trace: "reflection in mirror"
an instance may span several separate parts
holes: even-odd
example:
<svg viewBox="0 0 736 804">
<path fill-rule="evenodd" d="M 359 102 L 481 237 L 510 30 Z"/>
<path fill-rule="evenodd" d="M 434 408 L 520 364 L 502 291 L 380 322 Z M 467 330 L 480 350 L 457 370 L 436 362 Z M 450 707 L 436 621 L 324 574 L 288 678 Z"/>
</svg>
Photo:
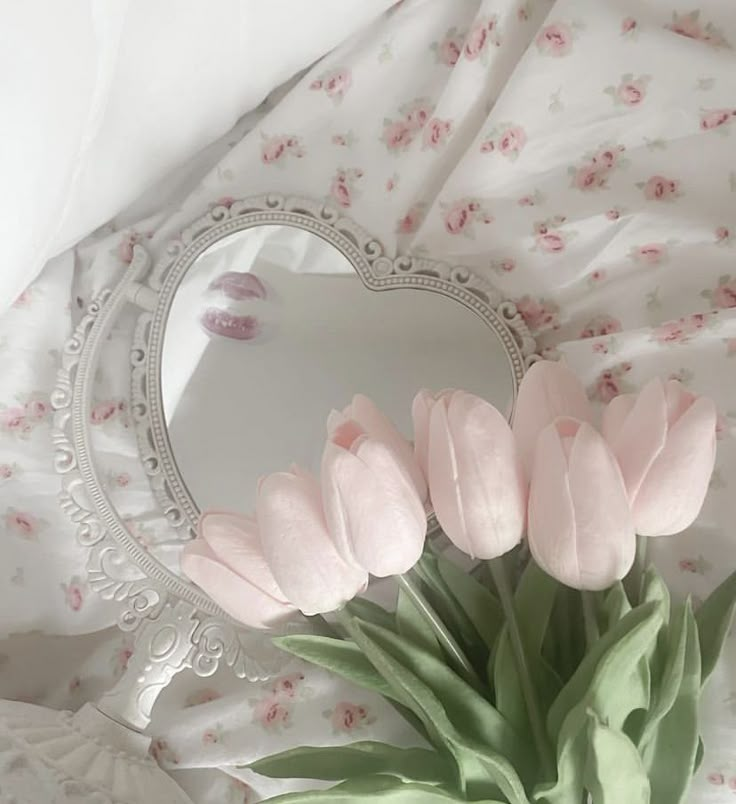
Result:
<svg viewBox="0 0 736 804">
<path fill-rule="evenodd" d="M 346 257 L 328 242 L 307 231 L 292 227 L 269 225 L 247 229 L 220 240 L 201 255 L 185 275 L 175 295 L 166 325 L 162 359 L 162 397 L 172 451 L 181 475 L 199 509 L 252 510 L 257 481 L 264 474 L 285 469 L 294 461 L 313 471 L 318 470 L 329 410 L 346 406 L 357 392 L 370 396 L 409 438 L 411 434 L 411 402 L 418 389 L 462 388 L 485 397 L 503 411 L 509 412 L 513 393 L 512 373 L 502 344 L 492 329 L 478 316 L 453 299 L 424 290 L 403 288 L 377 293 L 366 288 Z"/>
</svg>

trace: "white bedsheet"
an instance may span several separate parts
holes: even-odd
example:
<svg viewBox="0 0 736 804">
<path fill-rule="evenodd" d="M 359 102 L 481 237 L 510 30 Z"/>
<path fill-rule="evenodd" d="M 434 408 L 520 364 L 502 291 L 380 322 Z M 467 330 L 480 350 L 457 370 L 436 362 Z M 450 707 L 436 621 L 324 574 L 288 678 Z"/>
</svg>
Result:
<svg viewBox="0 0 736 804">
<path fill-rule="evenodd" d="M 546 348 L 561 351 L 586 380 L 595 401 L 637 387 L 652 375 L 673 376 L 716 399 L 721 413 L 717 470 L 704 511 L 689 533 L 652 544 L 656 561 L 678 595 L 705 596 L 736 564 L 736 439 L 736 18 L 731 1 L 622 3 L 614 0 L 502 0 L 408 0 L 314 67 L 274 108 L 252 116 L 154 197 L 171 199 L 170 207 L 147 219 L 151 199 L 52 263 L 0 321 L 0 534 L 0 631 L 80 635 L 64 638 L 25 633 L 0 643 L 0 695 L 75 707 L 109 685 L 128 659 L 130 640 L 113 630 L 91 633 L 112 623 L 116 612 L 86 590 L 82 553 L 54 500 L 58 484 L 51 466 L 48 405 L 56 364 L 54 352 L 95 292 L 119 276 L 137 239 L 155 249 L 214 201 L 272 190 L 330 197 L 393 249 L 419 251 L 464 262 L 485 274 L 515 300 Z M 166 690 L 153 715 L 157 754 L 199 801 L 255 801 L 244 780 L 265 796 L 285 785 L 250 777 L 232 766 L 300 742 L 321 743 L 369 738 L 403 741 L 411 739 L 390 709 L 377 700 L 308 667 L 297 665 L 287 679 L 249 687 L 223 673 L 204 683 L 184 673 Z M 690 801 L 706 803 L 731 801 L 736 787 L 736 644 L 732 635 L 704 703 L 705 760 Z M 130 443 L 121 402 L 126 382 L 113 366 L 101 380 L 97 426 L 111 447 Z M 129 458 L 123 457 L 109 479 L 124 486 Z M 183 770 L 220 767 L 227 773 Z"/>
</svg>

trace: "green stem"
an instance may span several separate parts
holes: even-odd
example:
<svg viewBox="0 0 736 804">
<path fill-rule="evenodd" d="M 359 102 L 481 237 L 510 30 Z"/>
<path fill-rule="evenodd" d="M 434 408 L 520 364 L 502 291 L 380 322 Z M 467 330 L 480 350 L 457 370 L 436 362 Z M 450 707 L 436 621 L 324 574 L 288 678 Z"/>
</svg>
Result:
<svg viewBox="0 0 736 804">
<path fill-rule="evenodd" d="M 453 664 L 462 678 L 477 690 L 482 688 L 481 682 L 474 669 L 455 639 L 426 599 L 419 588 L 408 575 L 398 575 L 397 579 L 399 584 L 406 593 L 423 618 L 432 629 Z"/>
<path fill-rule="evenodd" d="M 643 578 L 646 570 L 647 560 L 648 538 L 643 536 L 637 535 L 635 560 L 629 573 L 624 580 L 624 586 L 632 606 L 637 606 L 641 600 L 641 590 Z"/>
<path fill-rule="evenodd" d="M 557 629 L 560 639 L 560 643 L 559 647 L 562 659 L 562 665 L 564 669 L 565 681 L 573 675 L 575 669 L 573 660 L 570 605 L 569 594 L 567 587 L 561 585 L 558 590 L 558 596 L 554 613 L 557 624 Z"/>
<path fill-rule="evenodd" d="M 488 562 L 505 616 L 510 641 L 525 702 L 534 740 L 545 777 L 551 781 L 555 779 L 555 764 L 551 748 L 546 735 L 539 698 L 532 679 L 527 656 L 517 618 L 512 592 L 503 558 L 499 557 Z"/>
<path fill-rule="evenodd" d="M 589 651 L 600 637 L 600 634 L 597 620 L 595 599 L 593 593 L 589 591 L 581 591 L 582 603 L 587 647 Z"/>
</svg>

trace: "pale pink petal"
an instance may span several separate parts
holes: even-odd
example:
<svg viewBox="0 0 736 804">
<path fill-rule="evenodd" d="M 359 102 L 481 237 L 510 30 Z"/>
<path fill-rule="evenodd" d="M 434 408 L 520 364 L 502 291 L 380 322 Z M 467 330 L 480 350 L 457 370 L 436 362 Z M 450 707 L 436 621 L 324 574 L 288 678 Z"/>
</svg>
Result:
<svg viewBox="0 0 736 804">
<path fill-rule="evenodd" d="M 528 473 L 531 469 L 537 437 L 541 431 L 558 417 L 567 416 L 583 421 L 592 422 L 593 414 L 585 389 L 573 371 L 563 364 L 551 361 L 538 361 L 529 368 L 520 385 L 513 416 L 513 431 L 518 443 L 522 459 Z"/>
<path fill-rule="evenodd" d="M 238 621 L 255 628 L 263 629 L 275 626 L 292 616 L 297 611 L 293 606 L 274 599 L 242 578 L 219 561 L 208 545 L 198 539 L 186 545 L 182 553 L 180 564 L 182 572 L 202 589 L 227 613 Z"/>
<path fill-rule="evenodd" d="M 576 548 L 578 556 L 579 582 L 575 587 L 590 590 L 601 590 L 624 578 L 632 566 L 636 548 L 636 537 L 627 494 L 620 470 L 610 449 L 600 434 L 587 423 L 582 423 L 574 440 L 568 466 L 568 481 L 576 525 Z"/>
<path fill-rule="evenodd" d="M 434 395 L 426 389 L 422 389 L 415 395 L 412 405 L 412 413 L 414 436 L 414 450 L 416 459 L 426 478 L 428 474 L 428 464 L 429 432 L 431 411 L 436 401 Z"/>
<path fill-rule="evenodd" d="M 331 535 L 338 545 L 348 544 L 349 555 L 370 573 L 378 577 L 401 574 L 409 570 L 421 556 L 426 535 L 427 521 L 424 508 L 411 478 L 396 458 L 392 449 L 382 442 L 366 438 L 359 445 L 355 454 L 330 443 L 326 446 L 323 464 L 323 480 L 325 513 Z"/>
<path fill-rule="evenodd" d="M 269 476 L 262 482 L 257 503 L 257 515 L 264 554 L 276 581 L 288 599 L 307 615 L 324 613 L 338 609 L 367 586 L 367 574 L 348 564 L 341 558 L 327 531 L 318 482 L 314 478 L 285 473 L 277 473 Z"/>
<path fill-rule="evenodd" d="M 276 583 L 263 555 L 257 524 L 254 518 L 235 513 L 206 511 L 200 519 L 198 529 L 200 537 L 207 543 L 218 559 L 236 573 L 273 598 L 286 603 L 286 598 Z"/>
<path fill-rule="evenodd" d="M 601 427 L 602 434 L 608 443 L 613 447 L 622 429 L 627 417 L 633 408 L 636 401 L 636 395 L 632 394 L 620 394 L 606 404 L 602 414 Z"/>
<path fill-rule="evenodd" d="M 646 384 L 638 396 L 632 398 L 633 404 L 615 436 L 611 437 L 611 419 L 618 416 L 620 411 L 629 405 L 629 400 L 623 403 L 614 404 L 620 397 L 614 398 L 604 413 L 604 433 L 621 469 L 629 498 L 633 502 L 651 466 L 664 447 L 667 439 L 667 407 L 663 385 L 659 379 L 655 379 Z M 614 410 L 613 415 L 607 410 L 613 406 Z"/>
<path fill-rule="evenodd" d="M 447 418 L 447 406 L 444 401 L 434 406 L 431 412 L 428 460 L 428 476 L 431 493 L 431 503 L 438 521 L 448 538 L 463 552 L 472 555 L 472 546 L 467 533 L 462 506 L 459 484 L 457 461 Z"/>
<path fill-rule="evenodd" d="M 668 380 L 665 386 L 665 390 L 667 410 L 667 420 L 670 428 L 674 425 L 696 400 L 696 395 L 684 388 L 680 382 L 676 380 Z"/>
<path fill-rule="evenodd" d="M 695 401 L 670 430 L 665 446 L 653 464 L 639 491 L 633 505 L 634 520 L 638 532 L 644 536 L 671 535 L 681 532 L 692 524 L 702 508 L 715 463 L 717 411 L 712 400 L 702 396 Z"/>
<path fill-rule="evenodd" d="M 580 570 L 577 552 L 575 514 L 569 488 L 567 459 L 556 426 L 552 423 L 540 433 L 537 443 L 530 485 L 527 538 L 533 558 L 545 572 L 564 583 L 577 588 L 580 581 Z"/>
<path fill-rule="evenodd" d="M 454 448 L 461 502 L 466 529 L 473 556 L 484 559 L 494 558 L 506 553 L 519 543 L 525 526 L 527 502 L 527 487 L 515 440 L 505 417 L 484 399 L 458 390 L 450 397 L 447 418 Z"/>
</svg>

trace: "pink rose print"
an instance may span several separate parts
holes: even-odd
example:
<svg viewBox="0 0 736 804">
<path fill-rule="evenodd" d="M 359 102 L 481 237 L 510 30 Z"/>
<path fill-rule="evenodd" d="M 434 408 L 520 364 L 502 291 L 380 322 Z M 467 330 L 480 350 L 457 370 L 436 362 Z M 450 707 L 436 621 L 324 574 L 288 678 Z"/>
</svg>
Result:
<svg viewBox="0 0 736 804">
<path fill-rule="evenodd" d="M 220 698 L 222 693 L 210 688 L 205 688 L 191 693 L 186 699 L 184 706 L 189 707 L 206 704 Z"/>
<path fill-rule="evenodd" d="M 561 57 L 566 55 L 571 51 L 574 36 L 572 28 L 564 23 L 557 23 L 548 25 L 542 28 L 535 41 L 540 54 L 556 57 Z"/>
<path fill-rule="evenodd" d="M 602 372 L 589 391 L 589 396 L 593 399 L 605 403 L 609 402 L 614 398 L 622 393 L 626 392 L 629 388 L 624 379 L 625 375 L 631 370 L 631 363 L 622 363 L 608 370 Z"/>
<path fill-rule="evenodd" d="M 621 30 L 622 34 L 631 34 L 637 27 L 637 22 L 634 18 L 630 17 L 626 17 L 621 24 Z"/>
<path fill-rule="evenodd" d="M 640 246 L 634 246 L 630 253 L 630 257 L 637 262 L 641 262 L 652 265 L 658 264 L 666 260 L 668 254 L 666 245 L 662 243 L 652 243 Z"/>
<path fill-rule="evenodd" d="M 77 575 L 70 579 L 69 584 L 60 584 L 64 593 L 66 605 L 73 611 L 76 612 L 82 608 L 84 601 L 84 588 Z"/>
<path fill-rule="evenodd" d="M 505 131 L 500 137 L 498 141 L 498 149 L 502 154 L 507 155 L 518 154 L 523 148 L 527 140 L 526 134 L 523 128 L 519 126 L 513 126 Z"/>
<path fill-rule="evenodd" d="M 352 204 L 353 200 L 357 193 L 355 186 L 357 181 L 363 176 L 363 171 L 356 168 L 344 169 L 340 168 L 335 175 L 330 186 L 330 195 L 342 208 L 349 208 Z"/>
<path fill-rule="evenodd" d="M 500 46 L 500 40 L 497 34 L 497 16 L 490 17 L 477 20 L 469 32 L 464 43 L 463 52 L 467 60 L 472 61 L 477 59 L 482 56 L 488 45 Z"/>
<path fill-rule="evenodd" d="M 96 425 L 100 425 L 115 418 L 120 411 L 120 403 L 113 401 L 106 401 L 95 404 L 92 409 L 90 416 L 92 424 Z"/>
<path fill-rule="evenodd" d="M 456 201 L 452 204 L 440 204 L 443 214 L 443 218 L 446 232 L 453 235 L 462 234 L 472 237 L 474 222 L 493 223 L 493 216 L 482 209 L 480 202 L 474 199 L 463 198 Z"/>
<path fill-rule="evenodd" d="M 131 476 L 126 472 L 122 472 L 117 474 L 114 479 L 117 486 L 123 488 L 128 487 L 131 481 Z"/>
<path fill-rule="evenodd" d="M 719 278 L 719 282 L 714 290 L 704 290 L 700 295 L 709 300 L 714 308 L 721 309 L 728 309 L 736 307 L 736 278 L 732 278 L 731 275 L 724 275 Z"/>
<path fill-rule="evenodd" d="M 481 143 L 480 151 L 483 153 L 489 153 L 495 151 L 495 143 L 491 140 L 486 140 Z"/>
<path fill-rule="evenodd" d="M 6 510 L 4 517 L 5 526 L 8 532 L 22 539 L 35 542 L 38 538 L 38 533 L 46 527 L 47 523 L 42 519 L 26 511 L 21 511 L 11 507 Z"/>
<path fill-rule="evenodd" d="M 715 129 L 730 123 L 736 114 L 736 109 L 729 108 L 727 109 L 719 109 L 704 111 L 701 113 L 700 126 L 700 130 L 708 130 Z"/>
<path fill-rule="evenodd" d="M 716 243 L 719 244 L 730 243 L 732 237 L 729 229 L 725 226 L 721 226 L 716 228 L 714 233 L 715 235 Z"/>
<path fill-rule="evenodd" d="M 458 33 L 457 29 L 453 27 L 446 32 L 444 39 L 439 42 L 434 42 L 430 47 L 435 53 L 437 62 L 451 67 L 455 65 L 459 59 L 462 51 L 464 41 L 467 36 L 463 33 Z"/>
<path fill-rule="evenodd" d="M 665 28 L 679 35 L 711 45 L 713 47 L 727 47 L 728 43 L 720 32 L 710 23 L 703 25 L 699 21 L 700 13 L 699 9 L 691 12 L 680 14 L 673 12 L 672 18 L 672 22 L 665 26 Z"/>
<path fill-rule="evenodd" d="M 125 264 L 129 264 L 132 262 L 134 254 L 134 246 L 140 242 L 140 236 L 137 232 L 133 231 L 125 234 L 122 239 L 118 247 L 118 255 L 120 260 Z"/>
<path fill-rule="evenodd" d="M 450 120 L 442 120 L 438 118 L 431 118 L 428 122 L 423 131 L 422 147 L 425 149 L 429 148 L 438 150 L 445 144 L 451 133 L 452 128 L 452 124 Z"/>
<path fill-rule="evenodd" d="M 400 119 L 401 120 L 389 121 L 385 127 L 381 139 L 385 144 L 389 150 L 394 152 L 402 150 L 406 150 L 414 138 L 414 130 L 406 120 Z"/>
<path fill-rule="evenodd" d="M 524 195 L 516 201 L 519 206 L 534 206 L 540 204 L 544 201 L 544 196 L 539 190 L 535 190 L 533 194 L 529 195 Z"/>
<path fill-rule="evenodd" d="M 295 673 L 290 675 L 285 676 L 275 679 L 271 686 L 271 691 L 273 695 L 280 699 L 295 699 L 298 688 L 305 679 L 304 673 Z"/>
<path fill-rule="evenodd" d="M 280 732 L 282 729 L 287 728 L 291 725 L 291 706 L 280 701 L 278 697 L 272 696 L 264 699 L 256 703 L 253 709 L 253 723 L 260 725 L 264 730 L 274 732 Z"/>
<path fill-rule="evenodd" d="M 323 90 L 332 101 L 337 104 L 341 103 L 345 95 L 352 85 L 352 77 L 349 68 L 337 68 L 325 73 L 310 84 L 310 90 Z"/>
<path fill-rule="evenodd" d="M 606 269 L 597 269 L 590 273 L 589 282 L 592 284 L 597 284 L 604 281 L 607 277 Z"/>
<path fill-rule="evenodd" d="M 149 752 L 154 759 L 160 764 L 162 763 L 175 765 L 179 763 L 179 758 L 170 747 L 166 741 L 160 738 L 152 740 L 149 750 Z"/>
<path fill-rule="evenodd" d="M 134 652 L 132 643 L 126 639 L 117 647 L 112 656 L 112 666 L 113 672 L 116 676 L 120 676 L 127 668 Z"/>
<path fill-rule="evenodd" d="M 0 482 L 8 480 L 13 476 L 14 472 L 14 467 L 9 464 L 0 464 Z"/>
<path fill-rule="evenodd" d="M 621 332 L 622 326 L 619 320 L 609 315 L 602 314 L 589 321 L 578 336 L 583 339 L 610 335 L 616 333 Z"/>
<path fill-rule="evenodd" d="M 621 210 L 613 208 L 606 211 L 605 215 L 608 220 L 615 221 L 621 218 Z"/>
<path fill-rule="evenodd" d="M 620 82 L 617 86 L 609 86 L 605 88 L 604 92 L 612 97 L 615 104 L 633 107 L 641 105 L 645 99 L 650 76 L 645 75 L 634 78 L 633 74 L 629 73 L 622 75 Z"/>
<path fill-rule="evenodd" d="M 404 115 L 404 119 L 413 131 L 417 131 L 423 128 L 431 117 L 434 107 L 427 99 L 417 99 L 409 103 L 403 105 L 399 108 L 399 112 Z"/>
<path fill-rule="evenodd" d="M 228 209 L 234 204 L 236 199 L 230 196 L 224 196 L 216 200 L 215 206 L 222 206 Z"/>
<path fill-rule="evenodd" d="M 536 334 L 542 331 L 552 329 L 558 329 L 560 325 L 558 317 L 559 311 L 559 306 L 555 303 L 541 298 L 536 300 L 526 294 L 515 302 L 518 311 L 532 334 Z"/>
<path fill-rule="evenodd" d="M 423 219 L 425 213 L 426 205 L 421 202 L 412 206 L 404 216 L 398 221 L 396 229 L 396 234 L 411 234 L 417 231 Z"/>
<path fill-rule="evenodd" d="M 648 179 L 647 183 L 637 183 L 637 186 L 642 189 L 647 200 L 663 201 L 667 201 L 671 200 L 678 195 L 679 182 L 660 175 L 654 175 Z"/>
<path fill-rule="evenodd" d="M 29 418 L 37 420 L 43 420 L 50 412 L 50 406 L 45 401 L 38 399 L 31 399 L 25 403 L 25 412 Z"/>
<path fill-rule="evenodd" d="M 333 711 L 324 712 L 325 716 L 329 717 L 335 733 L 350 733 L 375 722 L 375 718 L 370 715 L 367 707 L 346 702 L 339 702 Z"/>
<path fill-rule="evenodd" d="M 576 170 L 573 179 L 573 186 L 578 189 L 584 191 L 598 189 L 606 186 L 608 174 L 608 168 L 594 164 L 588 164 Z"/>
<path fill-rule="evenodd" d="M 516 261 L 511 257 L 500 260 L 491 262 L 491 268 L 498 273 L 509 273 L 515 270 L 516 266 Z"/>
<path fill-rule="evenodd" d="M 721 773 L 711 772 L 713 773 L 708 774 L 707 779 L 709 783 L 717 786 L 721 786 L 725 784 L 725 776 Z"/>
<path fill-rule="evenodd" d="M 27 421 L 25 408 L 21 407 L 12 407 L 0 409 L 0 427 L 4 432 L 13 433 L 28 433 L 31 429 L 31 425 Z"/>
<path fill-rule="evenodd" d="M 609 350 L 608 346 L 602 341 L 597 341 L 592 346 L 592 352 L 600 354 L 608 354 Z"/>
<path fill-rule="evenodd" d="M 561 235 L 555 232 L 547 232 L 547 233 L 537 235 L 536 242 L 540 249 L 547 253 L 559 253 L 565 249 L 565 240 Z"/>
<path fill-rule="evenodd" d="M 202 734 L 201 740 L 203 745 L 210 745 L 218 743 L 220 739 L 220 736 L 218 731 L 214 729 L 206 729 Z"/>
<path fill-rule="evenodd" d="M 81 687 L 81 680 L 79 676 L 74 676 L 70 681 L 68 685 L 68 693 L 72 694 L 76 693 Z"/>
<path fill-rule="evenodd" d="M 261 161 L 265 164 L 270 164 L 281 163 L 284 158 L 290 155 L 300 159 L 306 154 L 299 138 L 294 135 L 269 137 L 263 133 L 263 142 L 261 148 Z"/>
<path fill-rule="evenodd" d="M 386 191 L 391 192 L 396 189 L 399 179 L 399 175 L 395 173 L 386 181 Z"/>
</svg>

